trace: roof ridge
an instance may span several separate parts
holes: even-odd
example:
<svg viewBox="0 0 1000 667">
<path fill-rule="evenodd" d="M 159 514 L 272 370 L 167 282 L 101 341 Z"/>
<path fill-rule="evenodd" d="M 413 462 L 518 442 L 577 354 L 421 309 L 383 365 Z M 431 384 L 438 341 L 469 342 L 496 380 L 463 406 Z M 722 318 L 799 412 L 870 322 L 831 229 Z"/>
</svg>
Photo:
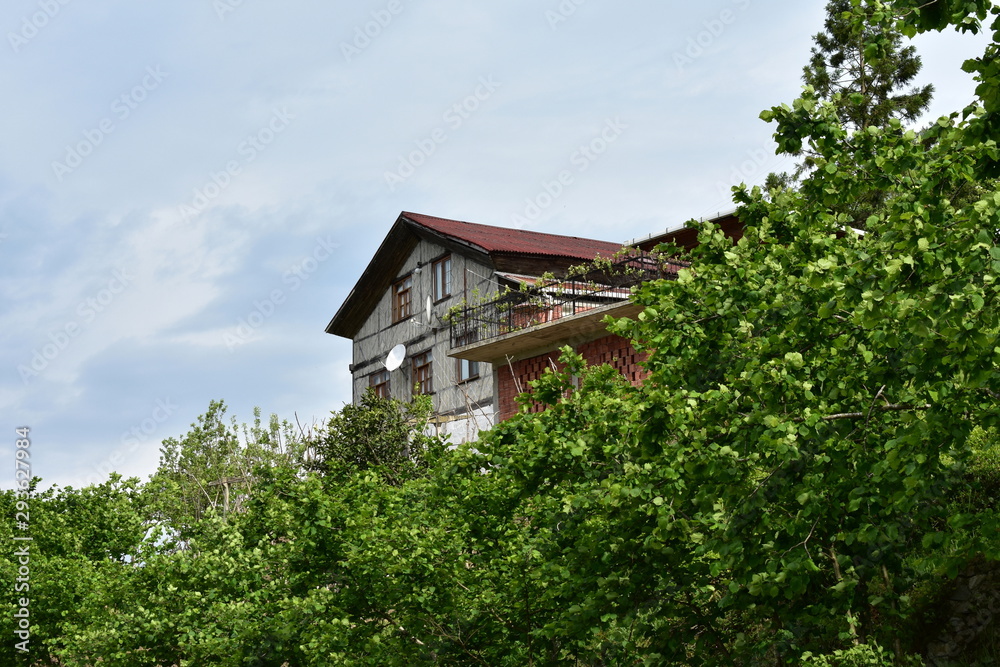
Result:
<svg viewBox="0 0 1000 667">
<path fill-rule="evenodd" d="M 406 211 L 402 211 L 400 215 L 425 227 L 430 226 L 422 223 L 421 219 L 440 221 L 444 223 L 466 225 L 481 229 L 496 230 L 505 234 L 517 234 L 515 235 L 568 239 L 585 242 L 610 245 L 614 245 L 619 248 L 625 245 L 615 241 L 606 241 L 589 237 L 576 236 L 516 228 L 498 226 L 440 217 Z"/>
</svg>

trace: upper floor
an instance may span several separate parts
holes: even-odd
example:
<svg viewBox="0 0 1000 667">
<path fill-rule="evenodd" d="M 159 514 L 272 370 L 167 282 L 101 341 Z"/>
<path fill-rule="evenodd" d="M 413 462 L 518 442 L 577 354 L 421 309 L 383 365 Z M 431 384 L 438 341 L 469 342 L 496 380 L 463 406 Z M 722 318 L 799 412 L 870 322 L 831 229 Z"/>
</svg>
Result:
<svg viewBox="0 0 1000 667">
<path fill-rule="evenodd" d="M 430 394 L 438 427 L 457 441 L 474 439 L 478 430 L 495 422 L 497 381 L 495 365 L 474 359 L 449 356 L 452 346 L 450 315 L 461 312 L 473 303 L 487 302 L 503 289 L 515 288 L 536 276 L 565 274 L 569 267 L 617 253 L 621 246 L 615 243 L 483 225 L 402 212 L 349 295 L 327 326 L 326 332 L 352 340 L 352 383 L 355 402 L 370 388 L 381 395 L 407 401 L 417 394 Z"/>
</svg>

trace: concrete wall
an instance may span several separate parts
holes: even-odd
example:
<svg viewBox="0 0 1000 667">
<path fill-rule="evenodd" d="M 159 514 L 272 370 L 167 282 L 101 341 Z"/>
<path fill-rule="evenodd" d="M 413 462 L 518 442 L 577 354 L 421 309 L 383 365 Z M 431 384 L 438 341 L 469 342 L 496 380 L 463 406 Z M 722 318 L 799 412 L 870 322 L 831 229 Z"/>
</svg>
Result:
<svg viewBox="0 0 1000 667">
<path fill-rule="evenodd" d="M 411 361 L 414 356 L 430 350 L 432 354 L 433 400 L 439 431 L 451 434 L 453 442 L 473 440 L 481 427 L 492 425 L 495 410 L 493 373 L 489 364 L 479 364 L 480 378 L 458 383 L 458 361 L 447 356 L 450 346 L 450 332 L 448 324 L 442 318 L 453 305 L 461 304 L 465 300 L 472 302 L 495 291 L 496 282 L 491 267 L 452 252 L 452 296 L 432 305 L 429 323 L 426 310 L 427 297 L 433 295 L 433 262 L 450 253 L 444 247 L 421 240 L 396 278 L 412 274 L 412 317 L 397 323 L 392 323 L 392 303 L 390 289 L 383 294 L 377 306 L 354 340 L 352 372 L 354 402 L 369 388 L 370 375 L 385 368 L 383 363 L 392 347 L 401 343 L 407 347 L 407 354 L 402 366 L 390 373 L 390 394 L 394 398 L 408 402 L 412 397 L 414 384 Z"/>
</svg>

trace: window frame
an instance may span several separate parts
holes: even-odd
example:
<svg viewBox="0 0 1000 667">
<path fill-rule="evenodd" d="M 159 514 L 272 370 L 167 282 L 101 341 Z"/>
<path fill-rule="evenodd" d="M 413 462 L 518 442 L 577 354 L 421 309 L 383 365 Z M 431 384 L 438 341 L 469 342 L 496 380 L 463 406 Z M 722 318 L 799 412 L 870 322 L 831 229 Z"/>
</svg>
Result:
<svg viewBox="0 0 1000 667">
<path fill-rule="evenodd" d="M 452 287 L 453 283 L 452 266 L 453 268 L 452 256 L 448 254 L 432 262 L 432 287 L 433 301 L 436 303 L 452 296 Z M 439 287 L 439 273 L 441 278 Z"/>
<path fill-rule="evenodd" d="M 434 394 L 433 379 L 433 357 L 432 350 L 428 350 L 419 354 L 413 356 L 411 361 L 413 396 Z"/>
<path fill-rule="evenodd" d="M 480 368 L 480 362 L 466 359 L 457 359 L 457 370 L 458 384 L 460 384 L 474 380 L 481 377 Z M 468 369 L 468 374 L 464 373 L 465 369 Z"/>
<path fill-rule="evenodd" d="M 412 296 L 413 286 L 413 274 L 409 274 L 393 282 L 390 293 L 392 309 L 392 323 L 395 324 L 411 317 L 413 300 Z"/>
<path fill-rule="evenodd" d="M 369 388 L 373 390 L 378 397 L 387 399 L 391 397 L 390 386 L 391 375 L 387 368 L 369 375 Z"/>
</svg>

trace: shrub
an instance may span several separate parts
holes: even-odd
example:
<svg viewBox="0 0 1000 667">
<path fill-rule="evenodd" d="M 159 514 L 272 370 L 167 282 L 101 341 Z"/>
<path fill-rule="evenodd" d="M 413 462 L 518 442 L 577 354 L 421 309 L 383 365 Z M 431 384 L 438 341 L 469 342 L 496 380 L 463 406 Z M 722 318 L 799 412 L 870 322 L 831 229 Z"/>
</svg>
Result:
<svg viewBox="0 0 1000 667">
<path fill-rule="evenodd" d="M 810 652 L 803 653 L 801 665 L 805 667 L 893 667 L 898 664 L 906 666 L 918 667 L 924 664 L 919 656 L 907 656 L 899 663 L 895 662 L 892 653 L 877 644 L 861 644 L 846 650 L 837 650 L 830 654 L 814 655 Z"/>
</svg>

